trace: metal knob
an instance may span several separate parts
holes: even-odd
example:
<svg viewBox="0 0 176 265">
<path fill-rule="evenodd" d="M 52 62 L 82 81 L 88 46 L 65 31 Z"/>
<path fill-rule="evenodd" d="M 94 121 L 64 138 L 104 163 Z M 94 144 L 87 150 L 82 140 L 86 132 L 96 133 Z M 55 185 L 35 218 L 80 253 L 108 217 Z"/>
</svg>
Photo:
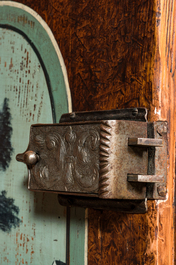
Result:
<svg viewBox="0 0 176 265">
<path fill-rule="evenodd" d="M 31 166 L 36 164 L 39 160 L 39 156 L 33 151 L 27 151 L 21 154 L 17 154 L 16 159 L 17 161 L 25 163 L 27 166 Z"/>
</svg>

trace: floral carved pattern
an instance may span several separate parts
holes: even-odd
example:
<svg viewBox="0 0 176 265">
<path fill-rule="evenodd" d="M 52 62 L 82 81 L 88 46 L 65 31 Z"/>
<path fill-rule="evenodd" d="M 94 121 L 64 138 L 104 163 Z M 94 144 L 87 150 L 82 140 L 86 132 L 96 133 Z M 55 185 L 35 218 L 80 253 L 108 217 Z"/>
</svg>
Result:
<svg viewBox="0 0 176 265">
<path fill-rule="evenodd" d="M 31 189 L 44 189 L 60 191 L 75 192 L 81 192 L 85 193 L 87 192 L 98 193 L 99 181 L 99 156 L 100 134 L 100 126 L 97 124 L 91 124 L 91 126 L 87 124 L 83 126 L 79 125 L 63 126 L 64 125 L 38 126 L 32 126 L 31 129 L 30 143 L 28 149 L 36 152 L 39 156 L 39 161 L 30 170 L 31 181 L 30 182 Z"/>
</svg>

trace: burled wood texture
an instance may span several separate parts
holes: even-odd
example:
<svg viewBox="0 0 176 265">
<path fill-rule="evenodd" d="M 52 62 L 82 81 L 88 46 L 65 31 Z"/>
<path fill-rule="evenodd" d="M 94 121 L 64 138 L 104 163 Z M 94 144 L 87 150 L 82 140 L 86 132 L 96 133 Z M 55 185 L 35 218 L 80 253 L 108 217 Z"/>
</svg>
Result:
<svg viewBox="0 0 176 265">
<path fill-rule="evenodd" d="M 73 110 L 79 110 L 108 109 L 130 107 L 148 107 L 150 120 L 169 120 L 168 172 L 168 199 L 164 202 L 148 201 L 149 211 L 144 215 L 130 215 L 108 212 L 89 210 L 89 250 L 88 265 L 101 264 L 135 264 L 154 264 L 167 265 L 174 264 L 174 237 L 173 214 L 174 178 L 174 162 L 175 102 L 175 95 L 174 91 L 175 77 L 175 7 L 176 1 L 172 0 L 118 0 L 104 0 L 96 1 L 92 0 L 82 1 L 57 0 L 49 1 L 22 0 L 23 3 L 31 7 L 41 15 L 51 28 L 59 45 L 66 64 L 73 100 Z"/>
<path fill-rule="evenodd" d="M 155 44 L 155 6 L 154 1 L 126 1 L 122 0 L 96 1 L 91 0 L 87 1 L 46 1 L 22 0 L 23 3 L 31 7 L 41 15 L 48 24 L 54 34 L 63 55 L 66 65 L 73 98 L 73 109 L 78 110 L 107 109 L 137 106 L 145 106 L 149 108 L 152 97 L 152 72 L 148 70 L 153 67 L 154 62 Z"/>
</svg>

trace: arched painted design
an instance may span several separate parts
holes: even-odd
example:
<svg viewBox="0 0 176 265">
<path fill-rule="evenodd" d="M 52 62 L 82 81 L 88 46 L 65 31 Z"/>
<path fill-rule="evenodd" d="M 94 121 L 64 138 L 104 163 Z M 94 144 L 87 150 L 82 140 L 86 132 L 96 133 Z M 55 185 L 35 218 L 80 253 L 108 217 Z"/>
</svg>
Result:
<svg viewBox="0 0 176 265">
<path fill-rule="evenodd" d="M 59 122 L 60 117 L 62 113 L 71 112 L 72 107 L 71 102 L 71 98 L 68 80 L 67 74 L 64 62 L 61 53 L 53 35 L 47 24 L 44 21 L 35 11 L 24 5 L 19 3 L 8 1 L 0 1 L 0 27 L 7 28 L 14 30 L 21 34 L 30 44 L 33 48 L 43 68 L 45 75 L 46 81 L 48 85 L 51 103 L 52 107 L 53 119 L 54 122 Z M 50 52 L 53 48 L 54 46 L 54 51 Z M 66 102 L 68 104 L 61 104 Z"/>
<path fill-rule="evenodd" d="M 0 61 L 1 80 L 0 95 L 1 93 L 0 110 L 0 115 L 6 119 L 10 110 L 11 118 L 11 125 L 9 128 L 9 137 L 13 151 L 9 165 L 0 170 L 1 187 L 0 188 L 0 203 L 4 202 L 11 207 L 15 214 L 12 216 L 16 222 L 12 220 L 7 227 L 1 225 L 1 242 L 0 246 L 1 252 L 0 259 L 2 264 L 27 264 L 31 263 L 44 264 L 53 264 L 57 263 L 65 264 L 66 258 L 66 211 L 64 207 L 59 207 L 57 200 L 57 196 L 52 194 L 35 193 L 27 191 L 27 170 L 24 165 L 20 165 L 15 159 L 16 154 L 26 149 L 28 141 L 29 126 L 33 123 L 42 123 L 59 122 L 60 116 L 64 113 L 71 112 L 71 99 L 70 92 L 66 70 L 62 56 L 52 33 L 47 25 L 38 14 L 26 6 L 15 2 L 5 1 L 0 1 L 0 39 L 5 36 L 4 41 L 0 40 L 0 53 L 0 57 L 5 59 Z M 14 63 L 19 60 L 24 61 L 28 57 L 24 57 L 25 49 L 33 53 L 31 62 L 25 70 L 28 71 L 32 69 L 39 72 L 34 76 L 39 79 L 31 78 L 32 73 L 28 74 L 28 80 L 23 80 L 27 83 L 29 80 L 29 86 L 21 85 L 19 80 L 24 71 L 18 71 L 20 64 Z M 15 43 L 14 54 L 10 54 L 12 46 L 11 41 Z M 31 83 L 36 82 L 35 90 L 31 89 Z M 6 136 L 7 128 L 1 130 Z M 4 217 L 1 210 L 0 216 L 2 220 Z M 8 66 L 6 63 L 6 51 L 8 59 Z M 24 49 L 21 51 L 21 43 Z M 33 115 L 35 111 L 39 115 Z M 11 128 L 13 132 L 11 136 Z M 13 64 L 11 60 L 13 57 Z"/>
</svg>

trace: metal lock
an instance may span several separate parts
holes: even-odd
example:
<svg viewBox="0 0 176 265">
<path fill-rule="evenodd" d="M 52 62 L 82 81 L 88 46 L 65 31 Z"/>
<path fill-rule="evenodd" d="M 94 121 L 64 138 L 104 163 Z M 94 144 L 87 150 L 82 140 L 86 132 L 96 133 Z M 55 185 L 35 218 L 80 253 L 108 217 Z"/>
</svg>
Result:
<svg viewBox="0 0 176 265">
<path fill-rule="evenodd" d="M 66 114 L 62 115 L 61 119 L 59 124 L 40 124 L 32 125 L 30 131 L 30 140 L 27 150 L 22 154 L 17 154 L 17 160 L 26 163 L 29 171 L 28 190 L 55 192 L 59 194 L 59 200 L 61 204 L 69 206 L 73 205 L 103 209 L 111 209 L 126 212 L 146 212 L 147 208 L 146 199 L 165 199 L 166 195 L 167 155 L 167 122 L 160 121 L 151 123 L 147 122 L 147 110 L 144 108 L 137 108 L 133 109 L 127 109 L 106 111 L 84 112 Z"/>
</svg>

